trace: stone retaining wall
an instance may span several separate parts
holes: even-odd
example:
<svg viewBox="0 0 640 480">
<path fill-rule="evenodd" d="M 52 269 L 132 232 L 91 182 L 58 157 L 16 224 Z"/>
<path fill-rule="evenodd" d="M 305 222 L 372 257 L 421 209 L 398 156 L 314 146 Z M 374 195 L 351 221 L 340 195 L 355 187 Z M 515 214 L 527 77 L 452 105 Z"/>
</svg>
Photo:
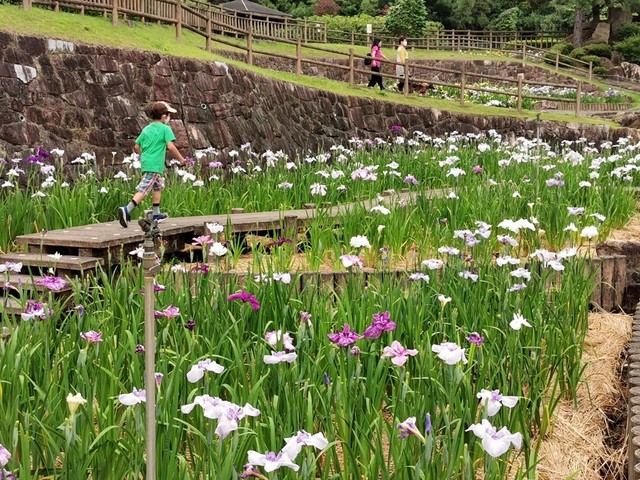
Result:
<svg viewBox="0 0 640 480">
<path fill-rule="evenodd" d="M 118 165 L 124 156 L 131 153 L 134 140 L 148 120 L 142 111 L 150 101 L 162 99 L 173 103 L 179 111 L 171 125 L 176 134 L 178 147 L 187 151 L 213 146 L 227 151 L 250 141 L 256 151 L 282 150 L 293 156 L 308 150 L 316 151 L 338 143 L 343 145 L 354 136 L 369 138 L 376 136 L 388 137 L 391 125 L 400 125 L 407 134 L 418 130 L 436 136 L 451 132 L 478 133 L 493 129 L 508 139 L 517 136 L 535 137 L 538 131 L 543 139 L 551 141 L 584 137 L 594 142 L 628 136 L 640 140 L 640 132 L 631 129 L 496 116 L 484 117 L 470 113 L 458 113 L 386 102 L 367 98 L 343 96 L 276 80 L 220 62 L 207 62 L 140 51 L 109 48 L 0 32 L 0 157 L 26 156 L 32 147 L 63 148 L 71 159 L 86 151 L 95 152 L 100 161 Z"/>
</svg>

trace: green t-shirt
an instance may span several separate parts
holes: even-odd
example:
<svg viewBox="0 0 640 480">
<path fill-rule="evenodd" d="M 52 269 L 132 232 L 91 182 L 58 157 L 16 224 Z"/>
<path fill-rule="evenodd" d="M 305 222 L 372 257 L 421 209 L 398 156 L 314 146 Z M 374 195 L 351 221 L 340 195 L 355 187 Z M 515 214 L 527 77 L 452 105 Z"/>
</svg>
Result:
<svg viewBox="0 0 640 480">
<path fill-rule="evenodd" d="M 141 148 L 141 169 L 143 172 L 164 173 L 166 154 L 166 143 L 175 141 L 175 137 L 170 127 L 162 122 L 152 122 L 144 128 L 136 140 L 136 142 Z"/>
</svg>

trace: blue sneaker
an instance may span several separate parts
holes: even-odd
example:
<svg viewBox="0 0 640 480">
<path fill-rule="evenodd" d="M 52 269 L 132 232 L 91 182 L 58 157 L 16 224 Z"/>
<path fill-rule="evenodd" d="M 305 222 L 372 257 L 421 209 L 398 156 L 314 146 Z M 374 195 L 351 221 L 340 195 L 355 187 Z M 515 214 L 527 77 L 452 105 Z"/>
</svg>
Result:
<svg viewBox="0 0 640 480">
<path fill-rule="evenodd" d="M 166 213 L 162 212 L 161 213 L 157 215 L 153 215 L 153 220 L 160 222 L 164 220 L 170 216 Z"/>
<path fill-rule="evenodd" d="M 118 210 L 118 218 L 119 222 L 123 228 L 128 228 L 128 223 L 130 220 L 130 215 L 127 209 L 127 207 L 119 207 Z"/>
</svg>

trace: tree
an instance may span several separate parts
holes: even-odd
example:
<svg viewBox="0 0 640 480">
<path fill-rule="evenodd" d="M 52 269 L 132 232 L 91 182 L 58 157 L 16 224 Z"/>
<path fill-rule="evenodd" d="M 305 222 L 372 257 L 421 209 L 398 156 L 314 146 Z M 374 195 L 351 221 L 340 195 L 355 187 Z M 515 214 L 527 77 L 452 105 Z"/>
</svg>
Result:
<svg viewBox="0 0 640 480">
<path fill-rule="evenodd" d="M 377 0 L 362 0 L 360 7 L 360 14 L 367 15 L 374 17 L 379 14 L 379 9 Z"/>
<path fill-rule="evenodd" d="M 333 0 L 317 0 L 317 1 L 313 9 L 314 15 L 336 15 L 340 9 L 337 3 Z"/>
<path fill-rule="evenodd" d="M 424 32 L 428 18 L 428 12 L 423 0 L 399 0 L 391 6 L 385 20 L 385 29 L 392 34 L 397 36 L 404 35 L 414 37 L 421 37 Z"/>
</svg>

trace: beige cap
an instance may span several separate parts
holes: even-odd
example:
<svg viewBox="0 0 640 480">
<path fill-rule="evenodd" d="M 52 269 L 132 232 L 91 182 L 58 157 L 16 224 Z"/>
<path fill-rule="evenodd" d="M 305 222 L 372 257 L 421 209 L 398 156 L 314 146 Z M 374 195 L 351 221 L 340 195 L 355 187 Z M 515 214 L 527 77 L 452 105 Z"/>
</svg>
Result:
<svg viewBox="0 0 640 480">
<path fill-rule="evenodd" d="M 166 102 L 162 101 L 157 101 L 159 102 L 154 103 L 151 109 L 152 117 L 157 118 L 161 117 L 163 114 L 170 113 L 177 113 L 177 110 L 173 108 Z"/>
</svg>

